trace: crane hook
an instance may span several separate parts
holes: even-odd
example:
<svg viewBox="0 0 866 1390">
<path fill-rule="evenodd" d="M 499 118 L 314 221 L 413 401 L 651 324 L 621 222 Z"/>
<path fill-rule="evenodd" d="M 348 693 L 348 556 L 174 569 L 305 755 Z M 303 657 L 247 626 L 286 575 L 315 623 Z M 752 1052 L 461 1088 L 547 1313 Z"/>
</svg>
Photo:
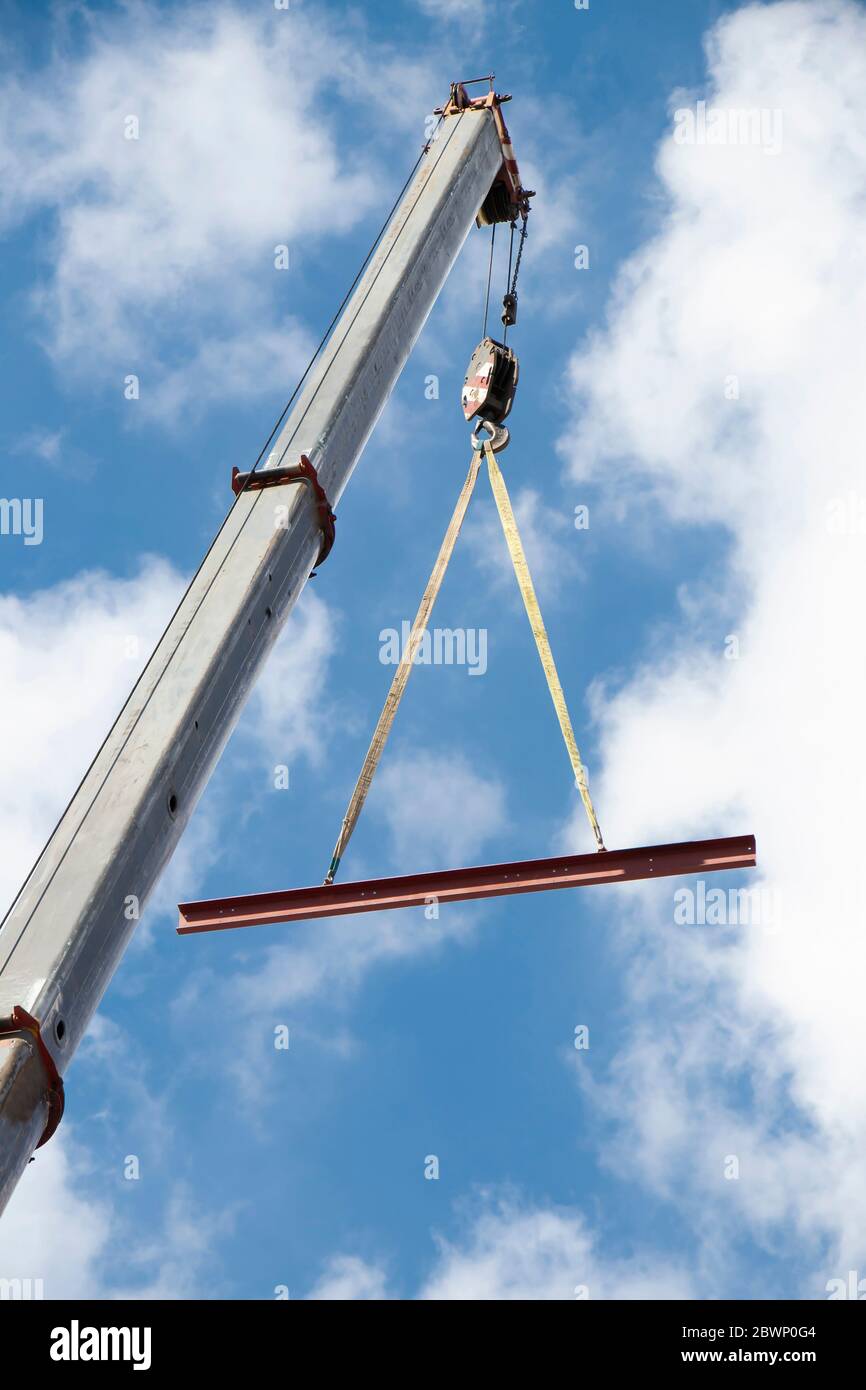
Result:
<svg viewBox="0 0 866 1390">
<path fill-rule="evenodd" d="M 473 451 L 479 451 L 483 449 L 488 441 L 493 452 L 497 453 L 503 451 L 508 445 L 510 441 L 510 435 L 508 429 L 501 425 L 497 425 L 486 419 L 482 418 L 478 420 L 471 436 Z M 489 438 L 485 440 L 479 436 L 482 430 L 486 431 Z"/>
</svg>

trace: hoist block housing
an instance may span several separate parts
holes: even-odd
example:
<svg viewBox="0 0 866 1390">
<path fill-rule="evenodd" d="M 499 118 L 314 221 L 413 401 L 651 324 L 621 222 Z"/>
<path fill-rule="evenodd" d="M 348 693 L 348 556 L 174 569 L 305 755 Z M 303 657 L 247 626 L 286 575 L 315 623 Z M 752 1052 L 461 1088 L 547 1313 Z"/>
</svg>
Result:
<svg viewBox="0 0 866 1390">
<path fill-rule="evenodd" d="M 516 354 L 507 346 L 487 337 L 476 348 L 469 363 L 461 394 L 461 403 L 466 421 L 477 417 L 486 419 L 495 425 L 501 424 L 510 412 L 519 378 L 519 364 Z"/>
</svg>

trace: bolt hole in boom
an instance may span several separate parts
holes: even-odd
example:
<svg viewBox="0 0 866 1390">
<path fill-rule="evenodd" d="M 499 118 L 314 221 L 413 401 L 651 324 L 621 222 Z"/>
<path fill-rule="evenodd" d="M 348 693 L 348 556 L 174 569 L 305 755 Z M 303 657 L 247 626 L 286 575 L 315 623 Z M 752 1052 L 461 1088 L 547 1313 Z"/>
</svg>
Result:
<svg viewBox="0 0 866 1390">
<path fill-rule="evenodd" d="M 173 790 L 169 795 L 167 801 L 167 808 L 170 816 L 174 819 L 177 813 L 179 804 L 177 795 Z"/>
</svg>

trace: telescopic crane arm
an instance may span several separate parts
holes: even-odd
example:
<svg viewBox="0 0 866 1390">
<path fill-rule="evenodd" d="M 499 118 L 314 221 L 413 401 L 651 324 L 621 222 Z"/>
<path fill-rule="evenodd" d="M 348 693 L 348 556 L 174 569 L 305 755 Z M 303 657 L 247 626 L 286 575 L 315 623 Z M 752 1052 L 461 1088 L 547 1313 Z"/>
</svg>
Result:
<svg viewBox="0 0 866 1390">
<path fill-rule="evenodd" d="M 100 750 L 0 928 L 0 1211 L 31 1156 L 59 1120 L 64 1098 L 61 1079 L 130 940 L 140 912 L 170 858 L 272 646 L 322 551 L 325 515 L 338 501 L 474 221 L 514 220 L 526 203 L 496 94 L 470 100 L 463 85 L 455 84 L 438 130 L 281 432 L 266 466 L 290 471 L 277 488 L 243 487 L 197 574 Z M 279 504 L 284 522 L 275 526 L 275 504 Z M 313 475 L 299 475 L 304 460 Z"/>
</svg>

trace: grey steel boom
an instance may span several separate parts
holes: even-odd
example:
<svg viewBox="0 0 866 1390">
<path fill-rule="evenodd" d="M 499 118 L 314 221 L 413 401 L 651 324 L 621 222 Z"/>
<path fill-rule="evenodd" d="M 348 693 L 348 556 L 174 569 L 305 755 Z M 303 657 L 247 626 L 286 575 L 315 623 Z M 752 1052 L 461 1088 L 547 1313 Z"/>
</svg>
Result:
<svg viewBox="0 0 866 1390">
<path fill-rule="evenodd" d="M 276 489 L 243 491 L 79 789 L 22 888 L 0 931 L 0 1211 L 36 1147 L 55 1121 L 63 1074 L 127 946 L 137 921 L 128 907 L 133 897 L 142 908 L 178 842 L 274 640 L 306 583 L 320 546 L 319 515 L 304 482 L 289 482 Z M 477 215 L 496 193 L 498 211 L 516 169 L 496 98 L 468 103 L 463 89 L 454 89 L 444 120 L 274 446 L 269 465 L 293 465 L 306 454 L 332 506 L 337 502 Z M 276 505 L 289 507 L 287 524 L 274 526 Z"/>
</svg>

